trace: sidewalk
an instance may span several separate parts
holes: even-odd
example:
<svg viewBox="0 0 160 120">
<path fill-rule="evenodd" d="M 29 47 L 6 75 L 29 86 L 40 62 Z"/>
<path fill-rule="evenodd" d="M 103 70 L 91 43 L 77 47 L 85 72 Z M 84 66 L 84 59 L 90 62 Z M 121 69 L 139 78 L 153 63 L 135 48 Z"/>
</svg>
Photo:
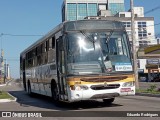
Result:
<svg viewBox="0 0 160 120">
<path fill-rule="evenodd" d="M 17 98 L 11 95 L 10 93 L 6 91 L 13 99 L 0 99 L 0 103 L 8 102 L 17 101 Z M 11 81 L 12 83 L 12 80 L 9 81 L 5 84 L 0 84 L 0 91 L 1 91 L 5 90 L 3 89 L 8 86 Z"/>
<path fill-rule="evenodd" d="M 0 84 L 0 87 L 3 86 L 7 85 L 5 84 Z"/>
<path fill-rule="evenodd" d="M 9 93 L 8 94 L 13 97 L 13 101 L 12 99 L 0 99 L 0 103 L 9 102 L 17 101 L 17 98 L 13 96 Z"/>
</svg>

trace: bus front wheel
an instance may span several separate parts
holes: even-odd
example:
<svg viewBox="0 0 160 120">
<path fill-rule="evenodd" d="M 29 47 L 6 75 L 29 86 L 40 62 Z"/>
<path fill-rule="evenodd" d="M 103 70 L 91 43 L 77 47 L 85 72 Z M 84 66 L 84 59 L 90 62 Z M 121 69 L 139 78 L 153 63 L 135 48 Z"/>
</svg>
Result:
<svg viewBox="0 0 160 120">
<path fill-rule="evenodd" d="M 52 93 L 52 97 L 54 101 L 55 102 L 59 101 L 59 97 L 57 85 L 56 84 L 52 84 L 51 89 Z"/>
<path fill-rule="evenodd" d="M 112 104 L 113 101 L 114 103 L 115 98 L 111 98 L 107 99 L 103 99 L 103 102 L 108 104 Z"/>
</svg>

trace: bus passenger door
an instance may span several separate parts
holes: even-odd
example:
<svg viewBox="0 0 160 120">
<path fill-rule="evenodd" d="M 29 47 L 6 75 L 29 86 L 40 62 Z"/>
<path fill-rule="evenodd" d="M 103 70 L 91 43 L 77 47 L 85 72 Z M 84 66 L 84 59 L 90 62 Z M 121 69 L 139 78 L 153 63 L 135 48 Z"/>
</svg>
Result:
<svg viewBox="0 0 160 120">
<path fill-rule="evenodd" d="M 57 52 L 57 66 L 58 64 L 57 68 L 58 82 L 59 89 L 60 99 L 62 100 L 66 100 L 67 98 L 67 92 L 66 85 L 67 87 L 65 77 L 65 70 L 66 72 L 65 67 L 65 54 L 64 50 L 63 41 L 61 37 L 57 40 L 57 46 L 56 50 L 57 48 L 56 54 Z"/>
</svg>

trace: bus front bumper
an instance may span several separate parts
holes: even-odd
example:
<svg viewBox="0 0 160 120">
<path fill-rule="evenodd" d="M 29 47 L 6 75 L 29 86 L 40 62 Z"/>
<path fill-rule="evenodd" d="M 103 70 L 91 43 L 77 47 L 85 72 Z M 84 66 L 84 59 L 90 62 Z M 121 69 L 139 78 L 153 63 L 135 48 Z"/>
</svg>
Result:
<svg viewBox="0 0 160 120">
<path fill-rule="evenodd" d="M 70 102 L 84 100 L 100 99 L 114 98 L 120 96 L 135 95 L 135 87 L 133 86 L 134 87 L 124 88 L 111 89 L 103 90 L 94 90 L 90 89 L 86 90 L 71 90 L 69 96 L 69 100 Z"/>
</svg>

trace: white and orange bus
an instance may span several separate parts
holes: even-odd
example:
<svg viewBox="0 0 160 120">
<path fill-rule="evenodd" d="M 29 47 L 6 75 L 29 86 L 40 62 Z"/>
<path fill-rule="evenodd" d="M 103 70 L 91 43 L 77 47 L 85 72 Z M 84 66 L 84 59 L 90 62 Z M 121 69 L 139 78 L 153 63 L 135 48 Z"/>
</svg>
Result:
<svg viewBox="0 0 160 120">
<path fill-rule="evenodd" d="M 130 51 L 129 39 L 125 30 L 122 23 L 117 21 L 99 20 L 79 20 L 77 21 L 72 21 L 64 22 L 59 25 L 43 37 L 23 51 L 20 55 L 20 75 L 24 85 L 24 89 L 28 92 L 28 94 L 36 93 L 52 97 L 54 101 L 60 101 L 71 102 L 84 100 L 99 99 L 103 99 L 104 102 L 112 103 L 116 97 L 124 95 L 135 95 L 135 85 L 133 68 L 132 63 L 132 57 Z"/>
</svg>

